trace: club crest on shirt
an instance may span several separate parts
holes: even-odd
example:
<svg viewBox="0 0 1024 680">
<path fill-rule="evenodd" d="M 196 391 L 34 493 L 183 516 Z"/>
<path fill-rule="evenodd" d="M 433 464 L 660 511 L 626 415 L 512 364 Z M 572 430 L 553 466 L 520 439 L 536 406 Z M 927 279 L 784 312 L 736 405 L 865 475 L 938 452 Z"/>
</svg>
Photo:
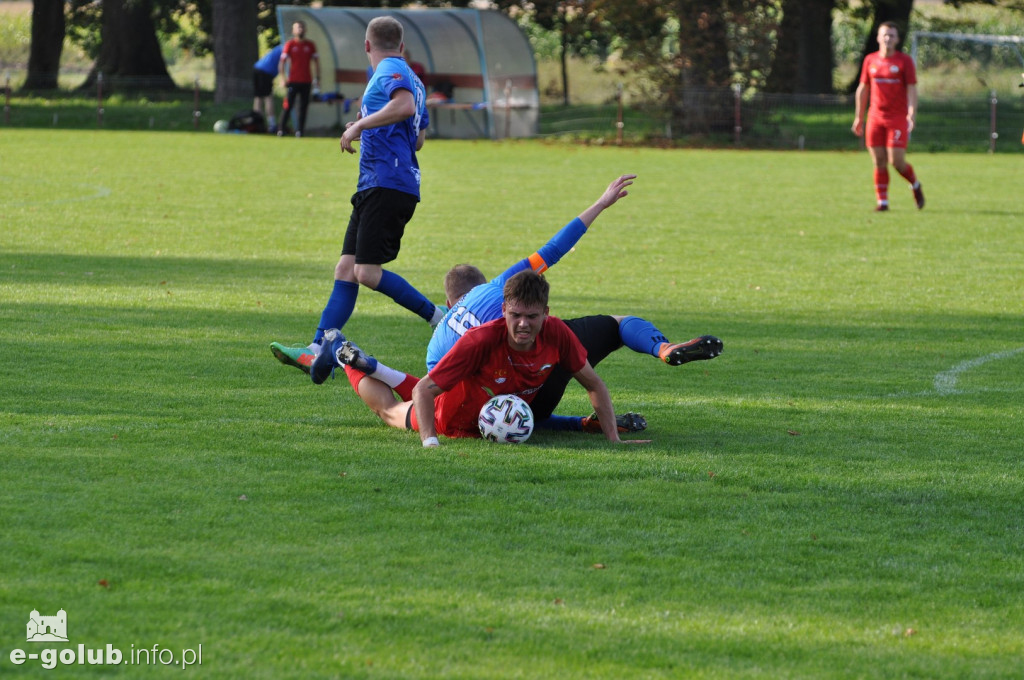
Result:
<svg viewBox="0 0 1024 680">
<path fill-rule="evenodd" d="M 493 381 L 498 384 L 501 384 L 507 381 L 508 377 L 508 372 L 504 369 L 494 370 Z"/>
<path fill-rule="evenodd" d="M 895 65 L 890 65 L 889 68 L 890 73 L 895 74 L 899 72 L 899 66 Z"/>
<path fill-rule="evenodd" d="M 403 78 L 402 74 L 398 73 L 394 73 L 392 76 L 393 81 L 394 80 L 400 80 Z"/>
</svg>

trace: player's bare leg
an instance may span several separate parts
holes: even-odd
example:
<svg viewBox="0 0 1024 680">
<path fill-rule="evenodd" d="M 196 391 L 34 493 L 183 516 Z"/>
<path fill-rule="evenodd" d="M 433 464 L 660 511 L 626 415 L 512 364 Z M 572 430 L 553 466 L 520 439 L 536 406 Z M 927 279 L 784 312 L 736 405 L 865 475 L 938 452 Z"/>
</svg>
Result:
<svg viewBox="0 0 1024 680">
<path fill-rule="evenodd" d="M 362 378 L 352 381 L 358 395 L 368 407 L 376 413 L 386 425 L 404 430 L 408 412 L 412 405 L 412 401 L 400 401 L 389 386 L 381 381 L 363 374 Z"/>
</svg>

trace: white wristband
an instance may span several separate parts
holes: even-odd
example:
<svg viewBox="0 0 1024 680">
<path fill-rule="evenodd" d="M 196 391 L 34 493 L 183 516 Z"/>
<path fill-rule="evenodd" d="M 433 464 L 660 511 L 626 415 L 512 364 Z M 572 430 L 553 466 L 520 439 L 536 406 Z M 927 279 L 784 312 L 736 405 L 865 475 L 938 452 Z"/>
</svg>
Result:
<svg viewBox="0 0 1024 680">
<path fill-rule="evenodd" d="M 439 447 L 439 441 L 437 437 L 434 437 L 428 437 L 421 442 L 424 447 Z"/>
</svg>

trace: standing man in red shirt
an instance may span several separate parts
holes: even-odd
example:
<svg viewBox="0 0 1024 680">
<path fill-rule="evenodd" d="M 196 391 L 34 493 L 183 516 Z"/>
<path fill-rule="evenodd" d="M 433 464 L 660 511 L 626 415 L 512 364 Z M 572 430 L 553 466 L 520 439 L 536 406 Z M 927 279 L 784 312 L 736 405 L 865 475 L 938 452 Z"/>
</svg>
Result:
<svg viewBox="0 0 1024 680">
<path fill-rule="evenodd" d="M 320 76 L 320 64 L 315 43 L 305 38 L 306 25 L 300 21 L 292 25 L 292 39 L 286 42 L 282 51 L 279 69 L 287 91 L 287 106 L 284 110 L 278 135 L 282 137 L 290 115 L 295 110 L 296 122 L 295 137 L 301 137 L 304 132 L 311 89 L 317 86 Z M 314 79 L 311 69 L 311 63 L 315 63 L 316 75 Z M 299 108 L 296 110 L 297 99 Z"/>
<path fill-rule="evenodd" d="M 873 158 L 877 203 L 876 212 L 889 210 L 888 195 L 889 175 L 887 163 L 891 163 L 895 170 L 911 184 L 917 206 L 920 210 L 926 204 L 923 191 L 911 165 L 905 161 L 906 149 L 910 134 L 914 128 L 917 105 L 916 69 L 913 60 L 907 55 L 897 50 L 900 40 L 898 28 L 894 22 L 884 22 L 879 27 L 877 35 L 879 50 L 866 56 L 863 63 L 859 84 L 855 96 L 855 116 L 852 127 L 853 134 L 866 137 L 866 145 Z M 871 94 L 866 129 L 862 123 Z"/>
</svg>

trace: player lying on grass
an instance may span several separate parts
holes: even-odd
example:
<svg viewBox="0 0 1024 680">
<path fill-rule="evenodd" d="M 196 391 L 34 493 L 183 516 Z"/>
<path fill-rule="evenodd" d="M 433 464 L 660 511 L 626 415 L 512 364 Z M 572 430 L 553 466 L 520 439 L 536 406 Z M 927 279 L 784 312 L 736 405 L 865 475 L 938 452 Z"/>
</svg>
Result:
<svg viewBox="0 0 1024 680">
<path fill-rule="evenodd" d="M 496 394 L 516 394 L 530 404 L 556 365 L 567 371 L 586 389 L 604 435 L 610 442 L 622 442 L 607 387 L 587 360 L 586 350 L 564 322 L 548 315 L 549 286 L 543 276 L 530 269 L 509 278 L 504 287 L 503 317 L 469 330 L 443 359 L 411 389 L 412 400 L 399 400 L 386 383 L 346 366 L 350 380 L 362 400 L 389 426 L 419 431 L 424 447 L 437 447 L 439 433 L 447 437 L 479 437 L 478 414 L 484 403 Z M 365 355 L 339 332 L 332 330 L 325 335 L 324 348 L 313 361 L 311 373 L 314 382 L 321 382 L 345 361 L 365 360 Z M 649 440 L 631 440 L 627 444 Z"/>
<path fill-rule="evenodd" d="M 615 179 L 596 202 L 558 232 L 546 245 L 529 257 L 522 259 L 490 282 L 473 265 L 457 265 L 448 272 L 444 283 L 449 311 L 435 330 L 427 350 L 427 371 L 431 369 L 469 328 L 502 317 L 503 285 L 513 274 L 530 269 L 541 272 L 552 266 L 579 241 L 603 210 L 629 194 L 626 189 L 637 176 L 628 174 Z M 565 320 L 586 350 L 592 367 L 624 345 L 639 353 L 652 355 L 673 366 L 697 360 L 711 359 L 722 353 L 722 342 L 714 336 L 705 335 L 683 343 L 672 343 L 648 320 L 633 316 L 617 316 L 601 315 Z M 534 401 L 533 407 L 538 426 L 549 429 L 600 431 L 600 424 L 592 417 L 552 415 L 572 376 L 559 368 L 555 370 Z M 390 368 L 371 356 L 359 367 L 389 385 L 406 398 L 402 386 L 409 378 L 408 374 Z M 625 413 L 618 416 L 620 431 L 638 431 L 646 428 L 646 421 L 639 414 Z"/>
</svg>

